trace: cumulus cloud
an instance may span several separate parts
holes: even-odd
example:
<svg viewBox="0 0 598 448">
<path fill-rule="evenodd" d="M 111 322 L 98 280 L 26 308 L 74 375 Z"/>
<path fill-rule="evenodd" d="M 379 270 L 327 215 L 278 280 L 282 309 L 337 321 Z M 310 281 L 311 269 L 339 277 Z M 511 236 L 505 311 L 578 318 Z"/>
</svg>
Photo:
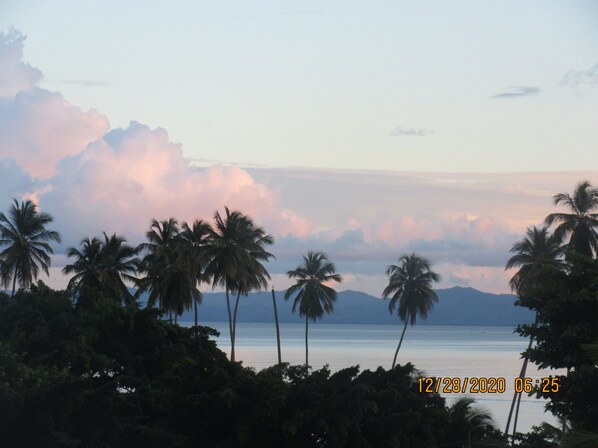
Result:
<svg viewBox="0 0 598 448">
<path fill-rule="evenodd" d="M 518 98 L 532 96 L 539 94 L 541 91 L 538 87 L 532 86 L 516 86 L 508 89 L 503 92 L 493 95 L 488 98 L 493 99 L 503 99 Z"/>
<path fill-rule="evenodd" d="M 28 195 L 39 187 L 34 181 L 30 174 L 23 169 L 13 158 L 7 157 L 0 159 L 0 200 L 2 204 L 9 204 L 12 200 L 14 198 L 24 197 Z"/>
<path fill-rule="evenodd" d="M 64 247 L 77 244 L 82 237 L 96 235 L 103 231 L 120 233 L 132 240 L 140 241 L 151 220 L 173 217 L 188 221 L 198 218 L 211 222 L 216 209 L 222 212 L 225 205 L 249 215 L 277 238 L 291 236 L 301 238 L 311 231 L 311 222 L 291 209 L 280 205 L 277 196 L 266 186 L 258 182 L 246 171 L 236 166 L 215 165 L 204 168 L 195 167 L 183 155 L 181 145 L 170 142 L 166 131 L 160 128 L 154 129 L 133 121 L 127 128 L 110 130 L 108 120 L 94 110 L 86 112 L 66 101 L 60 93 L 49 91 L 36 85 L 42 76 L 41 72 L 22 61 L 24 36 L 12 29 L 9 33 L 0 35 L 0 149 L 0 197 L 6 205 L 14 197 L 32 199 L 55 217 L 55 226 L 63 235 Z M 82 84 L 98 86 L 104 83 L 86 81 Z"/>
<path fill-rule="evenodd" d="M 25 37 L 16 31 L 12 30 L 5 34 L 0 34 L 0 146 L 2 156 L 8 156 L 13 158 L 34 177 L 50 177 L 55 171 L 56 163 L 63 157 L 79 153 L 87 144 L 101 136 L 109 127 L 107 119 L 93 110 L 84 112 L 79 108 L 68 103 L 60 93 L 51 92 L 35 85 L 42 78 L 41 71 L 21 61 Z"/>
<path fill-rule="evenodd" d="M 598 63 L 588 69 L 579 71 L 570 71 L 564 75 L 564 76 L 561 80 L 561 85 L 567 85 L 573 87 L 577 87 L 581 85 L 594 85 L 598 84 Z"/>
<path fill-rule="evenodd" d="M 86 145 L 100 137 L 109 127 L 107 119 L 93 110 L 86 112 L 64 100 L 61 94 L 47 91 L 38 87 L 32 87 L 18 93 L 12 98 L 0 98 L 0 147 L 3 155 L 12 157 L 35 177 L 48 177 L 55 173 L 57 162 L 64 157 L 79 153 Z"/>
<path fill-rule="evenodd" d="M 11 97 L 23 90 L 25 90 L 35 85 L 42 77 L 41 71 L 22 61 L 23 51 L 25 36 L 12 28 L 6 33 L 0 33 L 0 97 Z"/>
<path fill-rule="evenodd" d="M 390 135 L 395 136 L 410 136 L 421 137 L 428 136 L 434 133 L 426 128 L 409 128 L 398 126 L 390 132 Z"/>
<path fill-rule="evenodd" d="M 187 221 L 199 218 L 210 221 L 216 209 L 222 212 L 224 204 L 232 209 L 238 209 L 252 217 L 269 232 L 283 236 L 290 234 L 302 236 L 309 231 L 310 225 L 308 221 L 290 210 L 280 210 L 275 195 L 263 185 L 258 183 L 245 171 L 239 167 L 218 165 L 203 169 L 193 168 L 183 156 L 181 145 L 170 142 L 164 128 L 153 129 L 134 121 L 126 129 L 113 129 L 100 139 L 90 144 L 79 154 L 64 159 L 60 162 L 57 175 L 51 179 L 52 190 L 41 196 L 44 206 L 55 211 L 59 225 L 68 235 L 75 234 L 75 240 L 104 231 L 115 231 L 139 240 L 152 219 L 167 219 L 171 217 Z"/>
</svg>

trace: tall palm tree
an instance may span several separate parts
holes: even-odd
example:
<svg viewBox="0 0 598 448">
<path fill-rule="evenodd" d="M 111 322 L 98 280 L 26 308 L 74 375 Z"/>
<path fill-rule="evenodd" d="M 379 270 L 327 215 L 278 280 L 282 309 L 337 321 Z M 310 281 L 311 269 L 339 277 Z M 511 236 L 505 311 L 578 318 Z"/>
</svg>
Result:
<svg viewBox="0 0 598 448">
<path fill-rule="evenodd" d="M 115 233 L 109 236 L 104 232 L 104 241 L 101 254 L 102 262 L 105 271 L 106 285 L 111 295 L 123 303 L 129 305 L 133 304 L 135 301 L 134 297 L 129 290 L 126 283 L 134 283 L 138 280 L 134 275 L 138 270 L 140 261 L 138 257 L 139 249 L 126 244 L 126 240 Z"/>
<path fill-rule="evenodd" d="M 77 290 L 83 287 L 100 288 L 104 283 L 104 271 L 101 256 L 103 245 L 99 239 L 95 237 L 91 239 L 87 238 L 82 239 L 80 243 L 81 249 L 71 247 L 67 249 L 67 256 L 76 260 L 72 263 L 67 265 L 61 270 L 64 274 L 69 275 L 74 274 L 69 281 L 67 288 L 71 291 Z"/>
<path fill-rule="evenodd" d="M 505 270 L 520 267 L 516 274 L 510 279 L 509 284 L 512 290 L 520 296 L 524 294 L 527 290 L 537 282 L 539 273 L 541 269 L 547 266 L 551 266 L 559 268 L 563 267 L 563 262 L 561 258 L 563 251 L 559 238 L 556 234 L 550 235 L 546 227 L 539 228 L 535 226 L 527 229 L 525 236 L 522 240 L 514 244 L 509 253 L 515 254 L 508 259 Z"/>
<path fill-rule="evenodd" d="M 183 223 L 180 235 L 182 242 L 183 253 L 181 255 L 189 264 L 189 273 L 191 277 L 191 282 L 199 286 L 204 280 L 204 276 L 203 271 L 208 262 L 206 250 L 210 240 L 211 232 L 211 228 L 209 224 L 201 220 L 195 220 L 190 227 L 187 223 Z M 197 292 L 193 294 L 194 314 L 194 325 L 198 326 L 198 305 L 201 303 L 202 295 L 197 287 Z"/>
<path fill-rule="evenodd" d="M 255 225 L 250 218 L 238 211 L 232 211 L 225 207 L 225 217 L 221 216 L 219 212 L 214 213 L 214 226 L 209 243 L 206 248 L 206 254 L 209 260 L 204 272 L 212 281 L 213 286 L 219 285 L 225 288 L 231 345 L 231 360 L 235 361 L 236 317 L 241 294 L 246 295 L 252 290 L 266 289 L 270 276 L 262 263 L 274 256 L 265 250 L 266 246 L 273 244 L 273 238 L 260 227 Z M 236 293 L 236 301 L 233 314 L 230 302 L 230 292 Z"/>
<path fill-rule="evenodd" d="M 440 276 L 431 270 L 431 265 L 430 261 L 415 254 L 401 256 L 398 260 L 399 264 L 387 266 L 386 274 L 389 278 L 389 282 L 382 294 L 385 299 L 392 295 L 389 305 L 389 310 L 392 315 L 396 307 L 400 319 L 405 323 L 396 352 L 393 359 L 392 367 L 394 370 L 398 353 L 400 349 L 408 323 L 415 325 L 418 314 L 422 319 L 426 319 L 435 302 L 439 299 L 432 288 L 432 282 L 440 281 Z"/>
<path fill-rule="evenodd" d="M 138 270 L 139 260 L 137 256 L 139 249 L 126 244 L 126 240 L 115 234 L 109 236 L 104 232 L 104 242 L 94 237 L 93 239 L 85 238 L 81 241 L 81 250 L 72 247 L 67 250 L 67 255 L 71 258 L 75 258 L 75 262 L 64 267 L 62 271 L 66 274 L 75 274 L 68 283 L 69 290 L 77 290 L 84 286 L 100 289 L 107 295 L 127 305 L 134 304 L 134 297 L 127 287 L 126 282 L 134 283 L 137 279 L 133 274 Z"/>
<path fill-rule="evenodd" d="M 514 254 L 507 262 L 505 270 L 520 267 L 509 283 L 512 290 L 519 296 L 525 294 L 538 280 L 540 271 L 547 266 L 561 268 L 565 265 L 562 260 L 563 249 L 560 244 L 561 238 L 555 234 L 550 235 L 546 227 L 538 228 L 528 228 L 523 239 L 513 245 L 510 252 Z M 508 436 L 513 412 L 516 406 L 513 435 L 515 435 L 521 398 L 521 393 L 515 392 L 512 401 L 505 431 Z M 531 336 L 519 376 L 525 377 L 527 367 L 529 359 L 527 354 L 533 344 L 533 337 Z M 534 324 L 537 324 L 537 315 Z"/>
<path fill-rule="evenodd" d="M 46 226 L 54 220 L 50 214 L 38 212 L 37 206 L 29 200 L 18 202 L 15 198 L 13 204 L 6 215 L 0 212 L 0 247 L 7 246 L 0 254 L 0 258 L 3 262 L 2 282 L 7 288 L 12 278 L 12 295 L 14 296 L 16 289 L 16 284 L 25 289 L 29 288 L 38 277 L 40 268 L 48 275 L 51 262 L 49 254 L 53 254 L 53 249 L 48 242 L 53 241 L 58 243 L 62 240 L 56 231 L 47 230 Z"/>
<path fill-rule="evenodd" d="M 175 262 L 178 254 L 176 249 L 179 232 L 177 219 L 171 218 L 163 221 L 152 220 L 150 228 L 146 233 L 147 242 L 139 245 L 137 249 L 147 251 L 141 262 L 140 269 L 145 275 L 136 282 L 138 287 L 137 297 L 143 292 L 149 291 L 147 307 L 152 307 L 158 304 L 158 308 L 169 313 L 169 320 L 172 321 L 172 312 L 178 313 L 179 308 L 174 297 L 176 293 L 181 291 L 177 284 Z"/>
<path fill-rule="evenodd" d="M 545 221 L 547 225 L 558 224 L 553 234 L 562 241 L 570 235 L 568 247 L 578 253 L 589 257 L 598 254 L 598 233 L 595 228 L 598 228 L 598 213 L 591 213 L 598 210 L 598 188 L 593 187 L 587 180 L 577 185 L 572 196 L 567 193 L 562 193 L 558 194 L 553 197 L 555 205 L 563 205 L 573 213 L 553 213 L 547 216 Z"/>
<path fill-rule="evenodd" d="M 325 283 L 338 282 L 342 281 L 341 275 L 337 274 L 334 264 L 329 261 L 325 254 L 318 252 L 309 251 L 303 258 L 303 262 L 293 270 L 288 271 L 287 274 L 291 279 L 297 279 L 297 282 L 288 288 L 284 296 L 287 301 L 293 294 L 297 293 L 293 303 L 292 311 L 295 312 L 298 306 L 300 317 L 305 316 L 306 329 L 305 334 L 305 338 L 306 358 L 305 365 L 309 367 L 308 356 L 308 324 L 310 319 L 314 322 L 322 317 L 325 312 L 330 314 L 333 310 L 337 295 L 336 291 Z"/>
</svg>

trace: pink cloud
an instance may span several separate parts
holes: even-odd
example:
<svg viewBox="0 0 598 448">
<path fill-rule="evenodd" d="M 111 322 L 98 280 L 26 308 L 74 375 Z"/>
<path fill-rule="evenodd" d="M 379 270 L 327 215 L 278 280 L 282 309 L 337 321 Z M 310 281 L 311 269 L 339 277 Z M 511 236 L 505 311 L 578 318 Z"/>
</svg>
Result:
<svg viewBox="0 0 598 448">
<path fill-rule="evenodd" d="M 46 178 L 54 174 L 57 161 L 66 156 L 77 154 L 89 143 L 97 139 L 106 132 L 109 126 L 106 118 L 93 110 L 85 112 L 67 102 L 60 93 L 54 93 L 36 86 L 42 75 L 39 70 L 22 61 L 24 36 L 14 30 L 4 34 L 0 33 L 0 146 L 3 156 L 11 157 L 34 177 Z"/>
<path fill-rule="evenodd" d="M 369 229 L 364 230 L 364 234 L 369 235 L 373 235 L 373 238 L 380 240 L 390 245 L 399 245 L 406 244 L 408 241 L 419 238 L 429 240 L 438 238 L 442 235 L 442 231 L 437 224 L 421 218 L 417 218 L 413 216 L 403 216 L 397 219 L 386 219 L 379 225 L 370 226 Z"/>
<path fill-rule="evenodd" d="M 203 169 L 192 167 L 184 157 L 180 145 L 169 141 L 167 132 L 159 128 L 154 130 L 133 121 L 128 128 L 110 131 L 101 139 L 90 144 L 78 155 L 66 158 L 60 162 L 58 174 L 51 179 L 52 190 L 39 197 L 45 207 L 53 210 L 62 227 L 77 240 L 84 236 L 116 231 L 135 239 L 141 239 L 152 218 L 160 220 L 172 217 L 187 221 L 199 218 L 211 222 L 216 210 L 222 211 L 224 206 L 246 213 L 276 237 L 292 234 L 300 237 L 306 235 L 311 227 L 309 221 L 290 210 L 279 211 L 278 199 L 267 187 L 257 182 L 244 170 L 236 166 L 217 165 Z"/>
<path fill-rule="evenodd" d="M 86 145 L 100 137 L 109 127 L 107 119 L 93 110 L 85 112 L 65 101 L 61 94 L 35 87 L 17 93 L 13 98 L 0 98 L 0 145 L 3 155 L 12 157 L 35 177 L 45 178 L 54 174 L 57 162 L 64 157 L 79 153 Z"/>
</svg>

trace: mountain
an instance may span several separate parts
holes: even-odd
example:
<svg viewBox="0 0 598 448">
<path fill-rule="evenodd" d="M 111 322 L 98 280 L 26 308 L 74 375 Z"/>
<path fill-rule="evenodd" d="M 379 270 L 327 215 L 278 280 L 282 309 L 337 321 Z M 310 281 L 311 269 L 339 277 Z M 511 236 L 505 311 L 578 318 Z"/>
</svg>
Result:
<svg viewBox="0 0 598 448">
<path fill-rule="evenodd" d="M 439 299 L 426 321 L 418 320 L 417 324 L 434 325 L 515 326 L 519 324 L 533 322 L 533 312 L 525 308 L 514 306 L 515 296 L 508 294 L 492 294 L 479 291 L 472 288 L 454 287 L 453 288 L 436 290 Z M 388 300 L 383 300 L 358 291 L 347 290 L 338 293 L 333 314 L 324 316 L 321 322 L 336 324 L 397 324 L 399 320 L 396 314 L 390 315 L 388 308 Z M 271 291 L 253 293 L 246 297 L 240 298 L 237 322 L 261 322 L 268 323 L 274 321 Z M 199 308 L 199 322 L 210 322 L 227 321 L 226 300 L 224 293 L 205 293 L 202 304 Z M 284 301 L 284 291 L 276 291 L 276 298 L 280 322 L 305 322 L 298 315 L 292 313 L 292 299 Z M 192 309 L 179 318 L 180 321 L 193 321 Z M 235 296 L 231 296 L 231 307 L 234 307 Z"/>
</svg>

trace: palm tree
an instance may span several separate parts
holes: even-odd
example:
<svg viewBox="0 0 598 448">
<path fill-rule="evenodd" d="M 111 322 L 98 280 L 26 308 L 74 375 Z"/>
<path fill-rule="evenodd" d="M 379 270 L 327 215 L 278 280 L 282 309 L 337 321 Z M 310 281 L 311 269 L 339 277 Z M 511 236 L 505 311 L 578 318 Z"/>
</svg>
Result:
<svg viewBox="0 0 598 448">
<path fill-rule="evenodd" d="M 0 254 L 0 258 L 3 262 L 2 282 L 7 288 L 12 278 L 12 293 L 14 297 L 17 281 L 21 288 L 28 289 L 38 277 L 40 267 L 48 275 L 51 262 L 49 254 L 53 254 L 53 250 L 48 241 L 60 242 L 60 235 L 55 231 L 47 230 L 46 225 L 53 221 L 51 215 L 44 213 L 39 213 L 35 204 L 29 200 L 19 202 L 15 199 L 7 215 L 0 213 L 0 247 L 7 246 Z"/>
<path fill-rule="evenodd" d="M 126 239 L 114 234 L 109 237 L 105 232 L 103 242 L 96 238 L 90 239 L 85 237 L 81 242 L 81 250 L 72 247 L 67 250 L 67 255 L 71 258 L 75 258 L 75 262 L 64 267 L 62 271 L 66 274 L 75 274 L 69 282 L 68 289 L 77 290 L 85 286 L 100 289 L 108 296 L 114 298 L 127 305 L 134 304 L 134 297 L 126 286 L 126 282 L 134 283 L 137 279 L 132 275 L 138 270 L 139 262 L 137 256 L 139 249 L 126 244 Z"/>
<path fill-rule="evenodd" d="M 445 442 L 451 442 L 455 446 L 463 446 L 472 447 L 472 440 L 479 440 L 485 432 L 494 428 L 494 422 L 489 412 L 483 408 L 475 406 L 475 399 L 464 397 L 457 400 L 449 409 L 449 425 Z"/>
<path fill-rule="evenodd" d="M 103 245 L 101 241 L 95 237 L 91 239 L 85 238 L 80 241 L 81 250 L 71 247 L 67 249 L 67 257 L 75 259 L 74 263 L 66 265 L 61 271 L 67 275 L 74 274 L 69 281 L 67 289 L 71 291 L 77 290 L 83 287 L 96 288 L 100 288 L 104 281 L 104 274 L 101 259 L 101 254 Z"/>
<path fill-rule="evenodd" d="M 190 263 L 189 269 L 189 273 L 192 277 L 191 281 L 198 285 L 204 280 L 203 269 L 207 264 L 206 250 L 211 233 L 211 229 L 210 225 L 201 220 L 195 220 L 190 227 L 187 223 L 183 223 L 181 235 L 183 251 L 182 257 L 186 258 L 187 262 Z M 197 288 L 197 293 L 193 295 L 194 313 L 194 325 L 198 326 L 198 306 L 201 302 L 202 296 Z"/>
<path fill-rule="evenodd" d="M 127 305 L 131 305 L 136 301 L 127 287 L 126 282 L 134 283 L 137 279 L 133 276 L 139 266 L 139 260 L 137 256 L 139 249 L 128 245 L 126 240 L 115 233 L 109 236 L 104 233 L 104 242 L 96 238 L 85 238 L 81 240 L 81 250 L 71 247 L 67 249 L 67 255 L 71 258 L 75 258 L 75 262 L 64 267 L 61 271 L 66 274 L 75 274 L 69 282 L 68 289 L 77 290 L 85 286 L 100 289 L 108 296 L 114 298 Z"/>
<path fill-rule="evenodd" d="M 129 305 L 133 304 L 136 301 L 126 285 L 126 282 L 135 283 L 137 279 L 134 275 L 138 270 L 140 261 L 137 256 L 139 252 L 139 248 L 135 248 L 127 244 L 125 239 L 115 233 L 109 237 L 104 232 L 104 242 L 101 255 L 103 266 L 105 270 L 106 285 L 111 295 L 123 303 Z"/>
<path fill-rule="evenodd" d="M 563 249 L 560 244 L 560 239 L 555 235 L 550 235 L 546 227 L 538 228 L 535 226 L 527 229 L 525 236 L 522 240 L 514 244 L 510 251 L 513 255 L 507 262 L 505 270 L 519 267 L 518 271 L 511 279 L 509 283 L 511 289 L 520 296 L 528 289 L 536 283 L 538 279 L 539 272 L 543 267 L 550 266 L 560 268 L 564 265 L 560 258 L 563 253 Z"/>
<path fill-rule="evenodd" d="M 400 349 L 408 323 L 415 325 L 418 314 L 422 319 L 426 319 L 435 302 L 439 299 L 432 288 L 432 282 L 437 282 L 441 279 L 438 274 L 432 271 L 430 261 L 415 254 L 401 256 L 398 261 L 399 265 L 389 265 L 385 273 L 389 278 L 389 282 L 382 294 L 385 299 L 392 295 L 389 305 L 391 315 L 396 307 L 399 318 L 405 323 L 396 352 L 393 359 L 392 367 L 394 370 L 398 353 Z"/>
<path fill-rule="evenodd" d="M 147 243 L 143 243 L 138 246 L 138 250 L 145 250 L 146 254 L 142 260 L 139 271 L 146 273 L 144 277 L 137 280 L 137 297 L 143 292 L 149 291 L 147 307 L 153 307 L 158 302 L 158 308 L 169 312 L 169 320 L 172 321 L 172 311 L 178 312 L 180 307 L 176 303 L 174 296 L 176 292 L 181 292 L 177 284 L 175 263 L 177 256 L 176 244 L 179 233 L 178 222 L 173 218 L 162 221 L 152 220 L 150 228 L 146 233 Z"/>
<path fill-rule="evenodd" d="M 512 246 L 510 252 L 514 254 L 507 262 L 505 269 L 519 268 L 518 272 L 512 277 L 509 283 L 512 289 L 519 296 L 524 294 L 537 282 L 541 269 L 548 266 L 563 268 L 563 262 L 561 258 L 563 250 L 560 244 L 560 238 L 555 235 L 550 235 L 546 227 L 539 228 L 533 227 L 527 230 L 524 238 Z M 521 398 L 521 393 L 515 392 L 513 397 L 505 431 L 508 436 L 513 411 L 516 405 L 516 411 L 513 434 L 515 435 Z M 530 339 L 519 377 L 525 377 L 528 361 L 528 353 L 533 343 L 533 336 Z M 533 325 L 537 325 L 537 316 Z"/>
<path fill-rule="evenodd" d="M 266 246 L 273 244 L 273 238 L 260 227 L 255 225 L 250 218 L 238 211 L 230 211 L 226 206 L 224 218 L 217 211 L 214 217 L 215 225 L 205 252 L 210 261 L 205 269 L 205 275 L 212 280 L 213 288 L 217 285 L 225 287 L 231 342 L 231 361 L 235 361 L 235 349 L 236 321 L 238 306 L 241 294 L 246 295 L 252 290 L 266 288 L 270 277 L 262 262 L 274 256 L 265 250 Z M 233 315 L 230 303 L 230 292 L 237 293 Z"/>
<path fill-rule="evenodd" d="M 301 317 L 305 316 L 306 329 L 305 334 L 305 338 L 306 358 L 305 365 L 309 367 L 308 356 L 308 323 L 310 318 L 314 322 L 322 317 L 325 312 L 330 314 L 333 310 L 337 295 L 336 291 L 325 283 L 336 282 L 341 282 L 342 278 L 336 271 L 334 264 L 329 261 L 325 254 L 318 252 L 309 251 L 303 258 L 303 263 L 294 269 L 287 272 L 290 279 L 297 279 L 297 282 L 288 288 L 284 297 L 286 301 L 293 295 L 297 293 L 293 303 L 292 311 L 294 312 L 299 306 L 299 314 Z"/>
<path fill-rule="evenodd" d="M 598 188 L 593 187 L 587 180 L 578 184 L 572 196 L 567 193 L 562 193 L 558 194 L 553 197 L 555 206 L 561 204 L 567 208 L 573 213 L 553 213 L 547 216 L 545 222 L 549 226 L 555 223 L 559 223 L 554 232 L 557 238 L 561 241 L 570 236 L 568 247 L 578 253 L 590 257 L 598 253 L 598 234 L 596 230 L 598 226 L 598 213 L 591 212 L 598 210 Z"/>
</svg>

